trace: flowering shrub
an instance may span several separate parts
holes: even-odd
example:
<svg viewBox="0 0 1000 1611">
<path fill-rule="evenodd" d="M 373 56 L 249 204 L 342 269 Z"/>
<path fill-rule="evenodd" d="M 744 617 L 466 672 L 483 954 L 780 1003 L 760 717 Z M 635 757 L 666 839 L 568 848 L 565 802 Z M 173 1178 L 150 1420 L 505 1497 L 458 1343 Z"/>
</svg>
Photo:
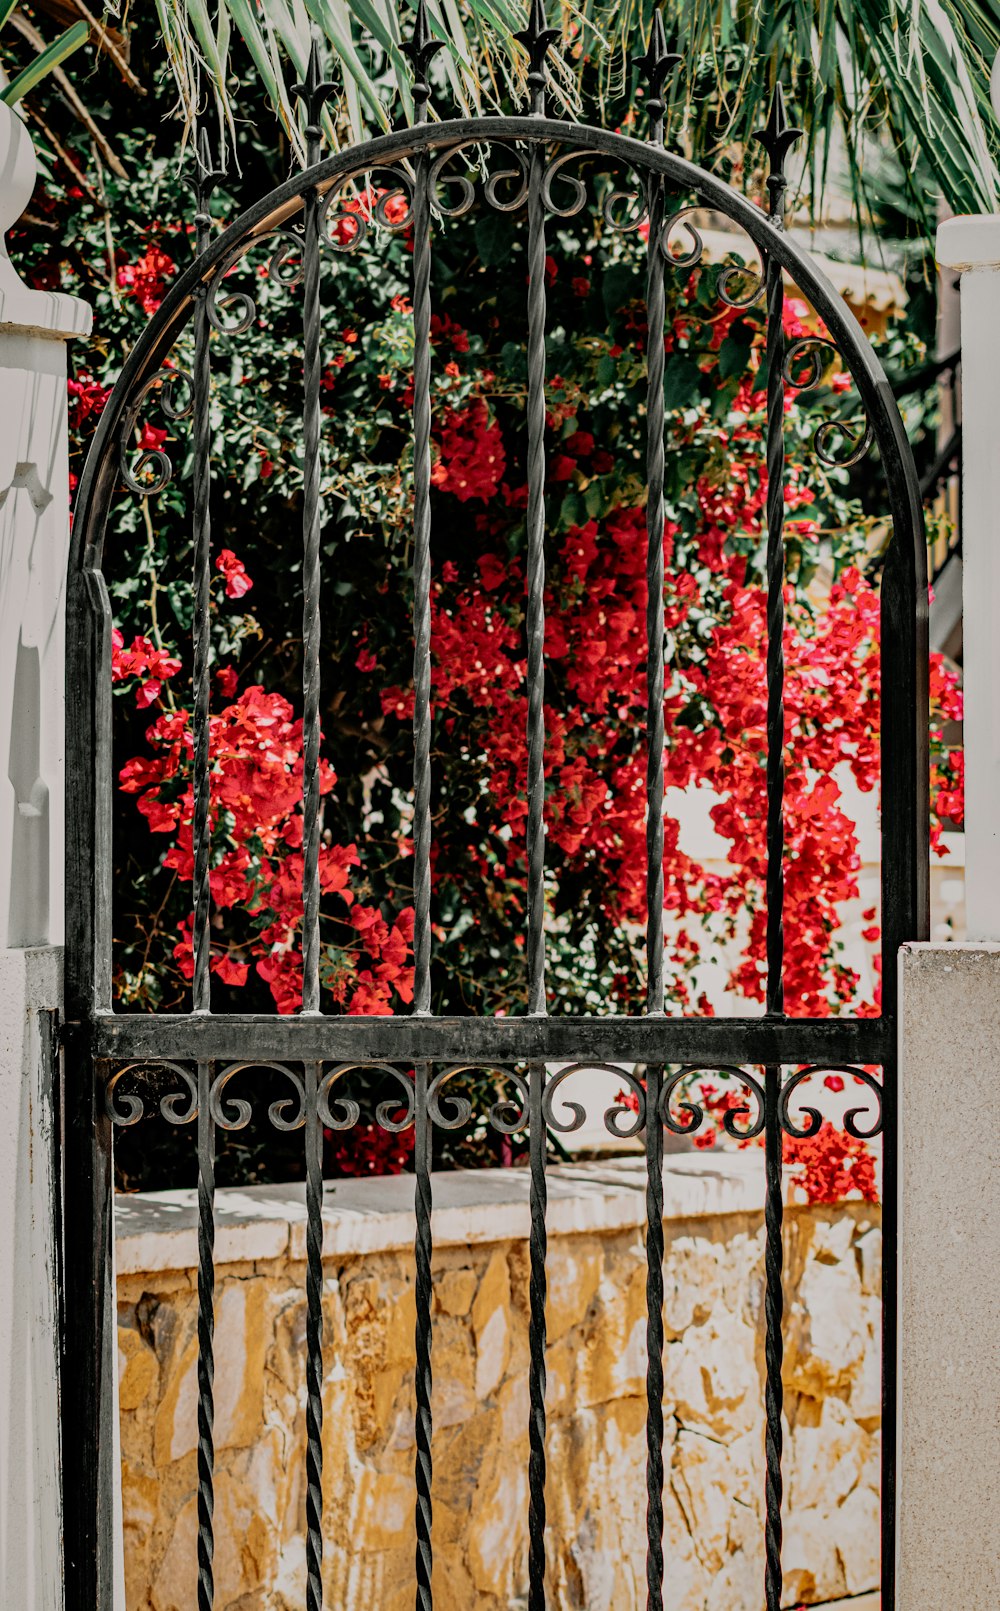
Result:
<svg viewBox="0 0 1000 1611">
<path fill-rule="evenodd" d="M 646 509 L 643 460 L 646 333 L 642 244 L 605 235 L 598 208 L 555 230 L 546 272 L 549 297 L 545 754 L 551 1008 L 639 1010 L 644 990 Z M 441 228 L 435 246 L 432 649 L 433 666 L 435 1010 L 513 1014 L 523 1010 L 526 800 L 524 244 L 515 221 L 486 213 L 468 221 L 485 273 L 468 271 L 469 232 Z M 322 979 L 327 1010 L 385 1014 L 412 996 L 410 585 L 412 345 L 408 239 L 372 230 L 357 256 L 338 256 L 324 334 L 322 485 L 324 501 Z M 711 1011 L 699 971 L 723 942 L 730 948 L 729 992 L 746 1003 L 764 1000 L 765 873 L 765 359 L 761 310 L 724 307 L 709 268 L 668 274 L 665 784 L 702 793 L 725 859 L 707 867 L 693 857 L 672 814 L 664 822 L 669 991 L 672 1010 Z M 239 265 L 233 287 L 253 283 L 260 317 L 238 343 L 215 337 L 215 477 L 211 823 L 212 967 L 225 1004 L 293 1011 L 301 999 L 302 750 L 299 569 L 301 317 L 296 294 L 266 278 L 260 254 Z M 845 959 L 839 934 L 845 904 L 860 897 L 858 835 L 841 793 L 848 774 L 865 794 L 877 792 L 880 715 L 878 590 L 866 563 L 881 517 L 877 469 L 826 472 L 810 452 L 815 424 L 850 409 L 850 380 L 834 367 L 807 400 L 790 387 L 786 407 L 786 1008 L 791 1014 L 877 1013 L 880 1000 Z M 169 447 L 179 475 L 156 503 L 128 497 L 114 508 L 106 567 L 117 620 L 113 673 L 119 689 L 117 991 L 130 1006 L 178 1005 L 191 975 L 191 699 L 186 636 L 192 614 L 186 425 L 168 428 L 151 393 L 134 449 Z M 149 220 L 183 215 L 169 165 L 151 159 L 146 205 L 120 220 L 113 289 L 98 293 L 98 319 L 124 341 L 159 303 L 186 250 L 180 232 Z M 868 1149 L 828 1125 L 811 1143 L 785 1141 L 811 1193 L 874 1190 Z M 939 660 L 932 671 L 934 828 L 961 817 L 962 759 L 940 736 L 961 709 L 954 677 Z M 116 364 L 113 341 L 71 383 L 74 428 L 82 441 L 95 424 Z M 331 223 L 343 245 L 373 216 L 375 194 L 361 193 Z M 790 298 L 785 322 L 791 339 L 818 328 L 806 305 Z M 99 256 L 100 218 L 84 199 L 77 207 L 78 228 Z M 57 251 L 37 262 L 38 283 L 69 283 Z M 407 1146 L 391 1138 L 385 1166 L 401 1167 Z M 865 940 L 878 943 L 878 909 L 865 910 Z M 398 225 L 403 203 L 389 197 L 384 209 Z"/>
</svg>

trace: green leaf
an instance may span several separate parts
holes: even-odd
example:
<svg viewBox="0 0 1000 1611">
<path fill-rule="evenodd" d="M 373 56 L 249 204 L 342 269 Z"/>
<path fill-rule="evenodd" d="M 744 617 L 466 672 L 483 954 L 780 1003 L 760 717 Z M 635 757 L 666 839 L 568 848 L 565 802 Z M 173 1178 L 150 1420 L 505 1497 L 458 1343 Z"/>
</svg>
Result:
<svg viewBox="0 0 1000 1611">
<path fill-rule="evenodd" d="M 68 29 L 36 57 L 34 61 L 21 71 L 0 94 L 0 98 L 9 105 L 13 106 L 35 87 L 43 78 L 87 41 L 90 31 L 89 23 L 81 20 Z"/>
<path fill-rule="evenodd" d="M 664 406 L 671 411 L 680 410 L 690 406 L 699 400 L 702 376 L 697 364 L 686 355 L 674 353 L 667 362 L 664 375 Z"/>
<path fill-rule="evenodd" d="M 483 265 L 489 267 L 497 266 L 507 261 L 510 255 L 514 236 L 514 227 L 510 219 L 503 214 L 487 213 L 477 220 L 474 232 L 480 259 Z"/>
<path fill-rule="evenodd" d="M 644 297 L 645 291 L 644 282 L 637 270 L 627 263 L 612 264 L 603 276 L 602 291 L 604 307 L 610 320 L 631 302 Z"/>
<path fill-rule="evenodd" d="M 719 352 L 718 373 L 723 380 L 743 374 L 747 367 L 752 341 L 752 337 L 745 324 L 736 324 L 722 343 Z"/>
</svg>

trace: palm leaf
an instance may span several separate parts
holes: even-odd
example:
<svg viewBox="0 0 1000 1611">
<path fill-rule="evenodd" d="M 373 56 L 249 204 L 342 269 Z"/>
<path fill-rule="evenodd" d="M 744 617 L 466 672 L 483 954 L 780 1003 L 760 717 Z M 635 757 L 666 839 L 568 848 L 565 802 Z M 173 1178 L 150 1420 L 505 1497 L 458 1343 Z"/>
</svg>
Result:
<svg viewBox="0 0 1000 1611">
<path fill-rule="evenodd" d="M 745 142 L 759 122 L 771 84 L 780 76 L 794 91 L 796 116 L 809 130 L 806 166 L 815 204 L 826 183 L 831 155 L 838 145 L 849 153 L 850 179 L 860 211 L 864 204 L 863 168 L 855 156 L 875 126 L 902 152 L 919 155 L 945 200 L 955 210 L 993 210 L 1000 200 L 1000 142 L 989 100 L 989 70 L 1000 41 L 1000 0 L 666 0 L 665 18 L 681 49 L 683 63 L 670 94 L 675 139 L 705 159 L 729 141 Z M 339 75 L 343 92 L 328 131 L 354 143 L 388 127 L 396 116 L 412 117 L 409 71 L 400 46 L 412 23 L 412 11 L 389 0 L 217 0 L 218 23 L 212 28 L 206 0 L 156 0 L 164 42 L 185 106 L 190 108 L 193 65 L 201 65 L 222 114 L 231 124 L 230 82 L 246 66 L 232 57 L 238 39 L 297 152 L 304 149 L 290 93 L 308 50 L 308 24 L 319 29 Z M 464 114 L 516 100 L 523 89 L 524 55 L 512 36 L 525 20 L 526 0 L 429 0 L 430 25 L 448 48 L 438 57 L 439 101 Z M 579 111 L 582 73 L 604 109 L 629 91 L 633 63 L 648 34 L 655 0 L 564 0 L 562 15 L 582 44 L 587 67 L 553 61 L 554 100 L 571 112 Z M 925 224 L 930 229 L 936 210 L 936 197 L 927 197 Z"/>
<path fill-rule="evenodd" d="M 83 20 L 74 24 L 34 58 L 0 93 L 0 99 L 9 105 L 14 105 L 35 87 L 40 81 L 87 41 L 90 31 L 89 24 Z M 10 15 L 11 6 L 5 15 Z"/>
</svg>

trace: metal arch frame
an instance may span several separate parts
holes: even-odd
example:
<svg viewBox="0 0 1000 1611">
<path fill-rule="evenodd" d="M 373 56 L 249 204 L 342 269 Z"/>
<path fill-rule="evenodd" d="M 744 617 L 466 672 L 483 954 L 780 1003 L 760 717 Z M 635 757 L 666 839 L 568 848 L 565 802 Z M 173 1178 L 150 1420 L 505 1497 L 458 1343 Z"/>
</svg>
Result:
<svg viewBox="0 0 1000 1611">
<path fill-rule="evenodd" d="M 928 928 L 927 581 L 921 498 L 905 432 L 886 376 L 858 322 L 820 270 L 768 217 L 715 176 L 654 143 L 537 115 L 427 122 L 316 162 L 248 209 L 201 252 L 171 290 L 130 355 L 103 415 L 79 486 L 67 588 L 67 687 L 66 1204 L 67 1317 L 63 1354 L 63 1435 L 66 1460 L 66 1579 L 71 1611 L 104 1611 L 111 1601 L 112 1404 L 111 1119 L 104 1105 L 104 1071 L 127 1061 L 179 1059 L 198 1065 L 199 1135 L 213 1146 L 212 1067 L 223 1060 L 287 1058 L 310 1070 L 309 1100 L 315 1104 L 325 1062 L 417 1060 L 417 1101 L 425 1115 L 431 1064 L 529 1065 L 532 1156 L 532 1495 L 544 1489 L 544 1402 L 544 1159 L 537 1150 L 545 1116 L 545 1062 L 633 1060 L 647 1064 L 658 1083 L 665 1064 L 725 1068 L 746 1062 L 778 1075 L 781 1065 L 883 1065 L 882 1118 L 890 1137 L 895 1131 L 895 1008 L 897 951 L 902 942 L 925 937 Z M 546 145 L 611 158 L 638 174 L 693 194 L 740 225 L 758 250 L 770 293 L 786 271 L 822 318 L 856 383 L 882 461 L 893 525 L 881 590 L 883 1010 L 878 1019 L 664 1018 L 653 1008 L 642 1017 L 483 1019 L 298 1017 L 116 1014 L 111 992 L 111 608 L 102 568 L 105 529 L 118 475 L 117 449 L 130 401 L 159 368 L 231 251 L 289 222 L 340 179 L 413 160 L 418 167 L 451 148 L 515 144 L 540 156 Z M 895 1350 L 894 1148 L 886 1146 L 883 1192 L 886 1253 L 883 1348 L 887 1386 L 884 1392 L 883 1605 L 892 1607 L 894 1401 L 890 1383 Z M 418 1303 L 429 1300 L 429 1190 L 418 1230 Z M 780 1152 L 781 1117 L 770 1088 L 758 1092 L 771 1162 Z M 199 1200 L 210 1269 L 214 1173 L 203 1161 Z M 544 1567 L 544 1509 L 532 1538 L 536 1587 Z M 418 1121 L 417 1154 L 429 1170 L 429 1120 Z M 768 1272 L 768 1294 L 776 1278 L 780 1335 L 781 1262 Z M 211 1400 L 211 1326 L 202 1337 Z M 768 1605 L 777 1603 L 770 1533 Z M 768 1494 L 768 1518 L 780 1505 L 780 1442 L 777 1495 Z M 768 1385 L 774 1364 L 768 1313 Z M 199 1419 L 199 1478 L 204 1451 Z"/>
<path fill-rule="evenodd" d="M 592 126 L 528 116 L 454 120 L 418 126 L 339 152 L 290 179 L 240 215 L 179 277 L 131 352 L 103 414 L 82 475 L 76 502 L 68 584 L 69 729 L 68 769 L 78 791 L 95 751 L 82 706 L 97 691 L 87 687 L 94 649 L 109 656 L 110 606 L 101 569 L 105 527 L 118 472 L 116 445 L 129 399 L 158 369 L 195 309 L 196 295 L 233 248 L 285 224 L 303 209 L 308 191 L 324 191 L 343 176 L 469 145 L 552 143 L 613 158 L 634 171 L 661 177 L 728 216 L 746 232 L 765 259 L 780 264 L 825 322 L 859 390 L 883 463 L 894 530 L 882 583 L 882 710 L 912 712 L 913 727 L 901 734 L 895 723 L 885 724 L 882 754 L 886 882 L 883 889 L 883 1001 L 894 1005 L 896 956 L 900 944 L 925 935 L 929 920 L 929 873 L 926 853 L 928 809 L 919 780 L 927 769 L 927 568 L 922 502 L 905 431 L 888 379 L 857 319 L 817 265 L 757 208 L 719 178 L 669 151 Z M 96 792 L 74 796 L 69 866 L 72 889 L 68 899 L 67 1016 L 110 1011 L 110 971 L 98 954 L 96 924 L 81 928 L 80 918 L 93 877 L 111 879 L 110 857 L 97 858 L 97 835 L 87 844 L 87 827 L 95 821 Z"/>
</svg>

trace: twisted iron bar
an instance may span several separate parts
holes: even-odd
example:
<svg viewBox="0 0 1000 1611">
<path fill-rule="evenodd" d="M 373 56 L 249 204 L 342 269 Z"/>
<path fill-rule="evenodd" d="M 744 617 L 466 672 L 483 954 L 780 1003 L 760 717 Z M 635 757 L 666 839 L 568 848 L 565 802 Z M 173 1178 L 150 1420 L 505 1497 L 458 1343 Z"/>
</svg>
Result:
<svg viewBox="0 0 1000 1611">
<path fill-rule="evenodd" d="M 322 1307 L 323 1285 L 322 1251 L 323 1239 L 323 1132 L 318 1110 L 318 1093 L 322 1075 L 322 1063 L 311 1063 L 306 1072 L 306 1244 L 307 1258 L 306 1281 L 307 1312 L 306 1325 L 306 1528 L 307 1611 L 322 1611 L 323 1596 L 322 1573 L 323 1541 L 322 1526 L 323 1430 L 323 1320 Z"/>
<path fill-rule="evenodd" d="M 767 599 L 767 748 L 766 1009 L 768 1016 L 784 1016 L 784 864 L 785 713 L 784 708 L 784 426 L 785 384 L 784 286 L 781 265 L 769 253 L 766 260 L 767 352 Z M 764 1078 L 765 1162 L 765 1597 L 767 1611 L 780 1611 L 782 1587 L 782 1483 L 783 1247 L 781 1069 L 768 1064 Z M 781 85 L 775 87 L 767 126 L 756 133 L 769 158 L 768 188 L 772 223 L 783 229 L 787 182 L 784 167 L 788 151 L 802 133 L 788 124 Z"/>
<path fill-rule="evenodd" d="M 214 1591 L 214 1354 L 215 1129 L 210 1102 L 212 1067 L 209 1063 L 198 1063 L 198 1361 L 197 1470 L 198 1484 L 197 1517 L 198 1611 L 213 1611 Z"/>
<path fill-rule="evenodd" d="M 432 1211 L 432 1129 L 428 1112 L 428 1063 L 419 1063 L 415 1070 L 415 1303 L 416 1307 L 415 1344 L 416 1540 L 417 1611 L 433 1611 L 432 1484 L 432 1359 L 431 1355 L 432 1247 L 431 1215 Z"/>
<path fill-rule="evenodd" d="M 528 373 L 528 449 L 527 666 L 528 692 L 527 740 L 528 748 L 528 829 L 527 957 L 529 980 L 528 1013 L 543 1016 L 546 1010 L 545 987 L 544 885 L 545 836 L 544 815 L 544 754 L 545 734 L 544 697 L 545 477 L 546 473 L 545 342 L 546 310 L 545 268 L 546 248 L 545 209 L 542 189 L 544 156 L 539 146 L 532 150 L 529 183 L 529 266 L 527 359 Z"/>
<path fill-rule="evenodd" d="M 303 960 L 302 1011 L 312 1013 L 320 1011 L 320 889 L 319 856 L 321 826 L 320 761 L 321 626 L 320 507 L 320 445 L 321 313 L 318 193 L 311 187 L 304 199 L 303 376 L 303 771 Z M 314 162 L 319 130 L 312 125 L 307 132 Z"/>
<path fill-rule="evenodd" d="M 528 1611 L 545 1611 L 546 1527 L 546 1316 L 547 1278 L 546 1274 L 547 1228 L 546 1132 L 543 1105 L 546 1070 L 543 1064 L 532 1064 L 529 1070 L 529 1165 L 530 1169 L 529 1306 L 529 1565 Z"/>
<path fill-rule="evenodd" d="M 209 871 L 210 849 L 210 691 L 209 668 L 211 649 L 210 614 L 211 562 L 211 414 L 210 332 L 206 289 L 201 285 L 197 294 L 194 318 L 193 412 L 194 434 L 194 555 L 193 677 L 194 683 L 193 736 L 193 896 L 194 900 L 192 1010 L 204 1014 L 211 1010 L 210 963 L 210 923 L 211 905 Z M 212 177 L 206 159 L 208 150 L 203 145 L 197 168 L 196 238 L 199 255 L 209 248 L 210 218 L 207 208 Z"/>
<path fill-rule="evenodd" d="M 664 897 L 663 760 L 665 743 L 664 706 L 664 432 L 665 304 L 663 234 L 665 207 L 662 180 L 648 180 L 647 305 L 647 735 L 647 1014 L 661 1018 L 664 1011 Z M 645 1110 L 646 1192 L 646 1371 L 647 1611 L 663 1611 L 664 1557 L 664 1474 L 663 1263 L 665 1248 L 663 1224 L 663 1130 L 660 1113 L 663 1067 L 647 1066 Z M 667 74 L 680 59 L 667 53 L 662 14 L 656 10 L 644 66 L 652 95 L 648 104 L 654 145 L 662 146 L 664 135 L 663 87 Z"/>
<path fill-rule="evenodd" d="M 431 420 L 430 382 L 431 368 L 430 322 L 431 318 L 431 232 L 428 161 L 423 155 L 418 166 L 414 199 L 413 302 L 414 342 L 413 421 L 414 439 L 414 830 L 414 1012 L 425 1016 L 431 1009 L 430 957 L 431 839 L 431 560 L 430 556 Z"/>
</svg>

